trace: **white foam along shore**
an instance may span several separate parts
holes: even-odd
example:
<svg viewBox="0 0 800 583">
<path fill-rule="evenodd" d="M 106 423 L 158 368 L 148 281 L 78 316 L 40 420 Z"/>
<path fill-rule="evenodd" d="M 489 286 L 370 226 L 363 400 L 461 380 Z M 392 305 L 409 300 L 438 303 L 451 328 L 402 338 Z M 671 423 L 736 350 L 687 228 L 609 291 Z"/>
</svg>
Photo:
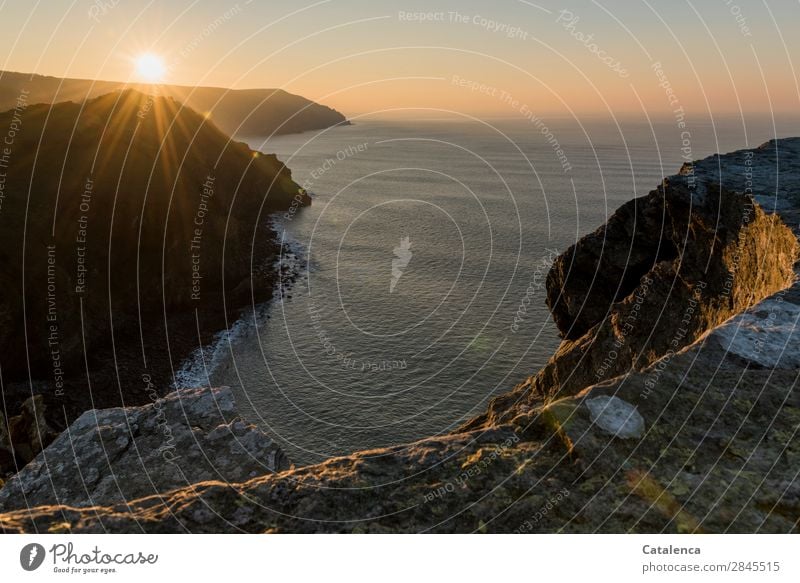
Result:
<svg viewBox="0 0 800 583">
<path fill-rule="evenodd" d="M 180 368 L 175 372 L 171 390 L 214 386 L 213 375 L 229 359 L 233 358 L 233 349 L 236 343 L 246 338 L 251 330 L 261 324 L 268 314 L 274 301 L 280 298 L 285 281 L 282 271 L 275 287 L 275 292 L 271 300 L 243 311 L 239 318 L 228 329 L 218 332 L 208 345 L 196 348 L 181 364 Z M 270 222 L 269 228 L 273 229 L 277 235 L 282 237 L 281 255 L 270 268 L 280 270 L 283 265 L 288 265 L 288 272 L 295 274 L 299 273 L 305 258 L 305 248 L 300 242 L 290 237 L 283 224 L 278 218 Z M 284 254 L 286 247 L 290 251 Z"/>
</svg>

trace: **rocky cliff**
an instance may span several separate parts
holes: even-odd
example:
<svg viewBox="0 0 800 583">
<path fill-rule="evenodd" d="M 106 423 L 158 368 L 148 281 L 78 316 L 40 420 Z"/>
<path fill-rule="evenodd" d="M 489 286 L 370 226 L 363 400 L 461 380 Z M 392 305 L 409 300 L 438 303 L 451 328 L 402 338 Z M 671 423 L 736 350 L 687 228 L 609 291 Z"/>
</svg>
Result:
<svg viewBox="0 0 800 583">
<path fill-rule="evenodd" d="M 320 532 L 796 532 L 800 527 L 800 447 L 796 436 L 800 415 L 798 394 L 800 290 L 792 275 L 798 247 L 789 225 L 796 225 L 800 179 L 800 138 L 772 141 L 759 148 L 712 157 L 687 167 L 649 195 L 623 207 L 599 231 L 583 239 L 562 255 L 548 278 L 548 301 L 564 337 L 562 346 L 545 369 L 493 403 L 488 411 L 455 433 L 381 450 L 367 451 L 234 484 L 213 480 L 119 504 L 111 500 L 91 509 L 47 506 L 9 511 L 0 516 L 5 531 L 146 532 L 183 531 Z"/>
<path fill-rule="evenodd" d="M 3 377 L 4 414 L 0 427 L 0 477 L 27 463 L 42 445 L 29 421 L 37 417 L 58 431 L 87 409 L 148 403 L 153 385 L 161 395 L 169 386 L 173 369 L 209 334 L 224 328 L 237 309 L 269 298 L 277 277 L 271 268 L 280 251 L 276 236 L 266 224 L 269 212 L 309 203 L 287 169 L 274 155 L 263 154 L 231 139 L 204 116 L 171 99 L 127 90 L 76 103 L 22 104 L 0 116 L 0 127 L 9 128 L 10 143 L 3 152 L 0 209 L 0 319 L 0 365 Z"/>
<path fill-rule="evenodd" d="M 797 147 L 794 139 L 765 144 L 759 149 L 712 157 L 683 167 L 679 174 L 665 179 L 657 189 L 622 206 L 595 232 L 582 238 L 557 258 L 547 277 L 547 303 L 564 340 L 546 366 L 517 390 L 494 401 L 486 414 L 466 425 L 467 429 L 511 419 L 521 407 L 574 394 L 592 385 L 634 370 L 642 370 L 656 361 L 691 344 L 704 333 L 766 297 L 791 285 L 795 278 L 794 266 L 800 247 L 788 224 L 796 224 L 789 215 L 780 216 L 776 208 L 787 209 L 788 191 L 779 191 L 780 198 L 759 194 L 764 207 L 757 203 L 754 194 L 790 178 L 791 169 L 779 169 L 778 143 L 785 153 Z"/>
</svg>

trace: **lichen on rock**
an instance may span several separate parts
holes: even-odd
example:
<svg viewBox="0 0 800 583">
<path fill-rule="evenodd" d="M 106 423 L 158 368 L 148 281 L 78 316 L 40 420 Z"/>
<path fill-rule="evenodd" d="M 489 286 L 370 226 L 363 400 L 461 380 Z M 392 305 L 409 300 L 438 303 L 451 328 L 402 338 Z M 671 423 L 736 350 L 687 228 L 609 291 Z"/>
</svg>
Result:
<svg viewBox="0 0 800 583">
<path fill-rule="evenodd" d="M 260 475 L 287 469 L 290 465 L 280 448 L 262 431 L 238 418 L 231 389 L 226 387 L 215 389 L 188 389 L 174 392 L 147 406 L 87 411 L 0 490 L 0 508 L 5 511 L 39 505 L 62 504 L 81 507 L 116 503 L 161 493 L 207 480 L 216 480 L 226 483 L 242 482 Z"/>
</svg>

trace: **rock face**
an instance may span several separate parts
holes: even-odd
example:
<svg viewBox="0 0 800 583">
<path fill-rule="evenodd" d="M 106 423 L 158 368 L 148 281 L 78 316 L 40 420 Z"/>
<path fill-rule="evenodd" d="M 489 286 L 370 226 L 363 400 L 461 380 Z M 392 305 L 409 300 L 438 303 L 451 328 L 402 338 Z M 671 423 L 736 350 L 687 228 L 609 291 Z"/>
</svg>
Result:
<svg viewBox="0 0 800 583">
<path fill-rule="evenodd" d="M 692 298 L 698 300 L 699 310 L 692 314 L 691 329 L 706 329 L 726 319 L 709 311 L 734 313 L 791 283 L 793 274 L 792 267 L 797 255 L 797 242 L 778 217 L 766 213 L 754 202 L 752 189 L 735 190 L 736 184 L 698 173 L 706 166 L 701 162 L 691 166 L 685 165 L 681 174 L 665 179 L 661 186 L 644 197 L 635 199 L 620 207 L 600 229 L 582 239 L 557 258 L 547 277 L 547 304 L 563 337 L 575 341 L 606 320 L 631 321 L 631 309 L 624 309 L 634 298 L 650 324 L 658 325 L 665 319 L 647 308 L 660 302 L 666 314 L 675 315 L 669 308 L 688 304 Z M 668 298 L 676 305 L 667 307 L 662 301 Z M 752 165 L 741 167 L 742 174 L 752 169 Z M 626 334 L 618 323 L 616 335 Z M 637 342 L 642 348 L 648 339 L 643 337 Z"/>
<path fill-rule="evenodd" d="M 753 169 L 760 165 L 775 167 L 773 142 L 758 149 L 733 153 L 721 180 L 713 168 L 720 165 L 718 156 L 683 167 L 680 174 L 665 179 L 661 186 L 647 195 L 624 204 L 600 229 L 580 240 L 555 260 L 547 279 L 547 302 L 564 340 L 545 367 L 515 392 L 498 398 L 487 414 L 467 425 L 467 429 L 513 417 L 516 404 L 571 395 L 587 387 L 635 369 L 640 371 L 660 358 L 688 346 L 707 331 L 764 298 L 792 284 L 800 247 L 794 234 L 779 215 L 765 212 L 752 196 L 769 199 L 768 190 L 754 190 L 753 183 L 768 189 L 772 184 L 763 169 L 760 182 L 753 181 Z M 800 148 L 800 139 L 782 140 L 786 159 Z"/>
<path fill-rule="evenodd" d="M 566 381 L 562 370 L 554 375 L 564 389 L 577 388 L 615 376 L 633 366 L 642 368 L 671 350 L 677 350 L 696 340 L 701 334 L 765 297 L 790 285 L 794 278 L 793 266 L 798 256 L 797 239 L 776 215 L 767 215 L 748 195 L 704 184 L 701 196 L 682 177 L 666 179 L 663 186 L 642 199 L 635 199 L 619 209 L 600 230 L 584 238 L 557 259 L 547 278 L 547 297 L 554 319 L 568 343 L 558 359 L 576 350 L 580 355 L 572 355 L 595 375 Z"/>
<path fill-rule="evenodd" d="M 119 503 L 211 480 L 227 483 L 243 482 L 258 476 L 287 469 L 289 465 L 283 453 L 271 439 L 253 425 L 248 425 L 237 417 L 233 395 L 229 388 L 185 390 L 174 392 L 147 406 L 87 411 L 19 473 L 10 480 L 0 492 L 0 509 L 5 511 L 33 506 L 57 504 L 81 507 Z"/>
<path fill-rule="evenodd" d="M 0 127 L 9 126 L 15 114 L 21 118 L 4 186 L 5 199 L 0 217 L 0 276 L 10 284 L 0 293 L 0 322 L 6 332 L 0 339 L 0 354 L 4 375 L 27 375 L 29 358 L 32 371 L 52 369 L 57 359 L 63 369 L 76 360 L 82 365 L 84 340 L 88 349 L 108 339 L 97 330 L 109 326 L 108 309 L 114 310 L 114 324 L 124 325 L 146 312 L 202 307 L 251 280 L 253 247 L 248 243 L 258 232 L 258 215 L 263 210 L 288 208 L 299 191 L 288 170 L 273 156 L 260 155 L 243 144 L 234 142 L 202 116 L 170 99 L 128 91 L 99 97 L 81 104 L 29 105 L 24 111 L 0 114 Z M 237 249 L 222 256 L 226 242 L 236 242 Z M 18 338 L 27 337 L 29 357 Z M 50 349 L 56 347 L 60 358 L 54 359 Z M 83 327 L 80 318 L 81 299 L 84 311 Z M 239 295 L 249 300 L 249 289 Z M 111 294 L 111 307 L 103 299 Z"/>
<path fill-rule="evenodd" d="M 183 355 L 167 332 L 187 327 L 196 347 L 202 332 L 226 328 L 226 318 L 240 308 L 269 298 L 279 274 L 269 269 L 281 246 L 268 225 L 267 213 L 309 203 L 292 180 L 290 171 L 273 155 L 262 154 L 232 140 L 204 116 L 167 97 L 148 95 L 131 90 L 103 95 L 81 103 L 64 102 L 51 105 L 20 103 L 16 109 L 0 114 L 0 127 L 14 127 L 14 142 L 4 160 L 0 225 L 0 279 L 5 283 L 0 291 L 0 368 L 3 372 L 6 417 L 19 416 L 23 401 L 31 395 L 30 378 L 51 409 L 71 421 L 88 408 L 147 403 L 144 374 L 160 383 L 161 391 Z M 12 467 L 0 462 L 0 478 Z M 7 386 L 22 381 L 23 387 Z"/>
<path fill-rule="evenodd" d="M 0 526 L 8 532 L 217 532 L 221 531 L 280 532 L 798 532 L 800 528 L 800 449 L 797 434 L 800 415 L 797 317 L 800 313 L 800 283 L 770 293 L 768 288 L 793 281 L 787 270 L 797 251 L 779 217 L 795 224 L 800 178 L 800 139 L 790 139 L 696 163 L 693 199 L 704 209 L 679 212 L 682 181 L 688 180 L 689 169 L 651 196 L 670 196 L 670 217 L 685 217 L 684 227 L 697 249 L 679 248 L 676 257 L 648 252 L 633 280 L 617 275 L 627 288 L 624 297 L 606 294 L 610 316 L 592 324 L 599 312 L 585 319 L 569 297 L 559 309 L 568 354 L 578 346 L 590 361 L 593 342 L 605 348 L 632 309 L 631 298 L 651 279 L 636 325 L 659 331 L 661 307 L 653 298 L 663 299 L 673 322 L 682 322 L 669 302 L 675 285 L 684 290 L 675 299 L 689 302 L 701 282 L 705 282 L 689 321 L 686 341 L 637 344 L 622 360 L 621 372 L 610 371 L 602 382 L 594 381 L 595 366 L 577 359 L 556 365 L 560 375 L 538 375 L 492 403 L 489 411 L 461 431 L 391 448 L 362 452 L 274 475 L 259 476 L 234 488 L 209 481 L 161 495 L 93 509 L 44 506 L 0 515 Z M 750 221 L 733 219 L 746 205 L 749 186 L 761 203 L 771 202 L 772 217 L 753 207 Z M 571 282 L 567 269 L 553 275 L 568 293 L 594 294 Z M 733 273 L 729 294 L 720 293 L 719 275 Z M 569 329 L 574 322 L 588 330 L 575 339 Z M 753 168 L 747 178 L 726 177 Z M 721 220 L 709 223 L 717 203 Z M 707 270 L 697 270 L 703 259 L 710 260 Z M 581 381 L 566 381 L 570 369 Z M 737 249 L 740 235 L 750 248 Z M 690 266 L 686 270 L 675 260 L 683 257 Z M 700 241 L 715 247 L 704 252 Z M 641 331 L 630 340 L 647 338 Z M 723 172 L 723 189 L 716 187 Z"/>
</svg>

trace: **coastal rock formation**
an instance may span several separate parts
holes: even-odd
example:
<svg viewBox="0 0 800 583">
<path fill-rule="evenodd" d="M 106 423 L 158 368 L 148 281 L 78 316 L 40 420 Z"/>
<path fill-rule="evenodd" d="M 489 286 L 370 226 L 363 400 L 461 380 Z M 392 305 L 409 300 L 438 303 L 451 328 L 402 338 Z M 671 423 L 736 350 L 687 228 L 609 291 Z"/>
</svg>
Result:
<svg viewBox="0 0 800 583">
<path fill-rule="evenodd" d="M 228 388 L 180 390 L 145 406 L 87 411 L 29 464 L 0 490 L 0 510 L 5 511 L 33 506 L 59 504 L 80 507 L 118 503 L 172 490 L 206 480 L 215 480 L 226 483 L 242 482 L 255 477 L 287 469 L 289 465 L 283 453 L 273 441 L 255 426 L 247 424 L 237 417 L 233 395 Z"/>
<path fill-rule="evenodd" d="M 633 308 L 627 303 L 646 277 L 653 281 L 646 296 L 669 301 L 673 282 L 692 291 L 703 281 L 707 284 L 696 300 L 699 321 L 684 345 L 646 343 L 630 353 L 627 368 L 596 383 L 593 368 L 576 359 L 572 365 L 585 384 L 565 385 L 563 377 L 538 375 L 493 402 L 489 412 L 459 431 L 401 446 L 355 453 L 316 465 L 254 478 L 235 487 L 212 480 L 122 504 L 90 508 L 44 506 L 0 514 L 0 527 L 9 532 L 436 532 L 797 532 L 800 527 L 800 451 L 797 438 L 800 407 L 796 385 L 800 369 L 796 320 L 800 312 L 800 287 L 786 270 L 795 259 L 796 245 L 786 239 L 787 227 L 777 219 L 794 217 L 800 183 L 800 138 L 775 141 L 756 149 L 711 158 L 694 164 L 695 192 L 683 202 L 718 205 L 720 229 L 709 227 L 705 220 L 716 216 L 709 206 L 696 222 L 693 210 L 669 216 L 687 218 L 677 229 L 723 250 L 678 250 L 676 257 L 648 254 L 647 266 L 622 299 L 615 295 L 608 306 L 617 319 Z M 564 338 L 567 345 L 580 342 L 589 356 L 592 340 L 603 346 L 617 329 L 605 317 L 576 339 Z M 750 221 L 733 219 L 747 204 L 749 187 L 760 204 L 771 200 L 771 218 L 754 205 Z M 643 303 L 639 317 L 642 326 L 658 329 L 662 305 Z M 691 274 L 734 275 L 729 294 L 719 294 L 719 280 L 685 280 Z M 737 174 L 747 159 L 758 172 L 720 182 L 719 172 Z M 750 247 L 736 264 L 732 258 L 740 233 Z M 678 207 L 682 178 L 673 177 L 661 192 L 678 185 L 670 204 Z M 581 320 L 574 303 L 566 302 L 561 320 Z M 704 257 L 723 261 L 720 266 L 696 272 Z M 674 261 L 681 256 L 696 271 L 684 270 Z M 632 358 L 645 353 L 648 365 Z M 548 378 L 558 381 L 554 387 L 544 386 Z"/>
<path fill-rule="evenodd" d="M 161 84 L 159 90 L 163 96 L 174 98 L 189 108 L 207 115 L 226 133 L 259 137 L 296 133 L 350 124 L 343 114 L 331 108 L 279 89 L 252 89 L 240 90 L 212 87 L 192 87 Z M 4 71 L 0 71 L 0 111 L 13 108 L 18 97 L 24 93 L 31 104 L 70 101 L 77 103 L 109 93 L 130 88 L 148 94 L 153 86 L 104 81 L 72 79 Z"/>
<path fill-rule="evenodd" d="M 699 307 L 737 312 L 757 298 L 787 286 L 791 281 L 793 263 L 797 255 L 797 241 L 777 217 L 769 215 L 753 203 L 752 192 L 730 190 L 731 185 L 701 180 L 685 166 L 682 174 L 665 179 L 661 186 L 644 197 L 635 199 L 621 206 L 600 229 L 583 238 L 557 258 L 547 277 L 547 304 L 563 337 L 574 341 L 605 320 L 625 320 L 631 313 L 619 306 L 637 295 L 648 296 L 655 292 L 680 298 L 675 304 L 686 304 L 688 299 L 698 295 Z M 692 328 L 706 328 L 720 319 L 716 316 L 699 313 L 700 320 Z M 646 310 L 647 296 L 638 303 Z"/>
<path fill-rule="evenodd" d="M 281 247 L 268 223 L 268 213 L 309 204 L 288 170 L 274 155 L 263 154 L 230 139 L 209 120 L 172 99 L 130 91 L 107 94 L 79 104 L 30 105 L 21 101 L 14 110 L 0 114 L 0 127 L 13 128 L 13 142 L 3 154 L 2 196 L 0 203 L 0 304 L 0 365 L 4 382 L 4 414 L 10 418 L 20 415 L 22 403 L 34 392 L 43 395 L 48 407 L 62 419 L 61 428 L 87 409 L 146 403 L 151 384 L 166 392 L 172 371 L 207 335 L 226 327 L 228 317 L 242 307 L 268 299 L 279 276 L 273 266 Z M 194 345 L 185 350 L 171 335 L 186 329 Z M 0 479 L 14 467 L 0 462 Z"/>
<path fill-rule="evenodd" d="M 752 177 L 756 167 L 776 168 L 773 141 L 760 148 L 726 155 L 722 179 L 714 168 L 720 166 L 718 155 L 683 167 L 679 174 L 665 179 L 659 188 L 620 207 L 600 229 L 584 237 L 557 258 L 547 277 L 547 302 L 564 340 L 544 368 L 513 392 L 495 399 L 486 413 L 465 426 L 469 429 L 513 418 L 519 405 L 566 396 L 634 369 L 641 370 L 662 357 L 686 347 L 715 326 L 793 282 L 800 245 L 787 222 L 792 218 L 766 212 L 755 200 L 754 195 L 766 201 L 771 184 L 768 171 L 761 168 L 758 182 Z M 789 158 L 800 148 L 800 139 L 781 140 L 784 157 Z M 781 206 L 786 209 L 794 207 L 785 203 L 787 192 L 783 190 Z M 791 166 L 783 171 L 789 184 Z"/>
</svg>

